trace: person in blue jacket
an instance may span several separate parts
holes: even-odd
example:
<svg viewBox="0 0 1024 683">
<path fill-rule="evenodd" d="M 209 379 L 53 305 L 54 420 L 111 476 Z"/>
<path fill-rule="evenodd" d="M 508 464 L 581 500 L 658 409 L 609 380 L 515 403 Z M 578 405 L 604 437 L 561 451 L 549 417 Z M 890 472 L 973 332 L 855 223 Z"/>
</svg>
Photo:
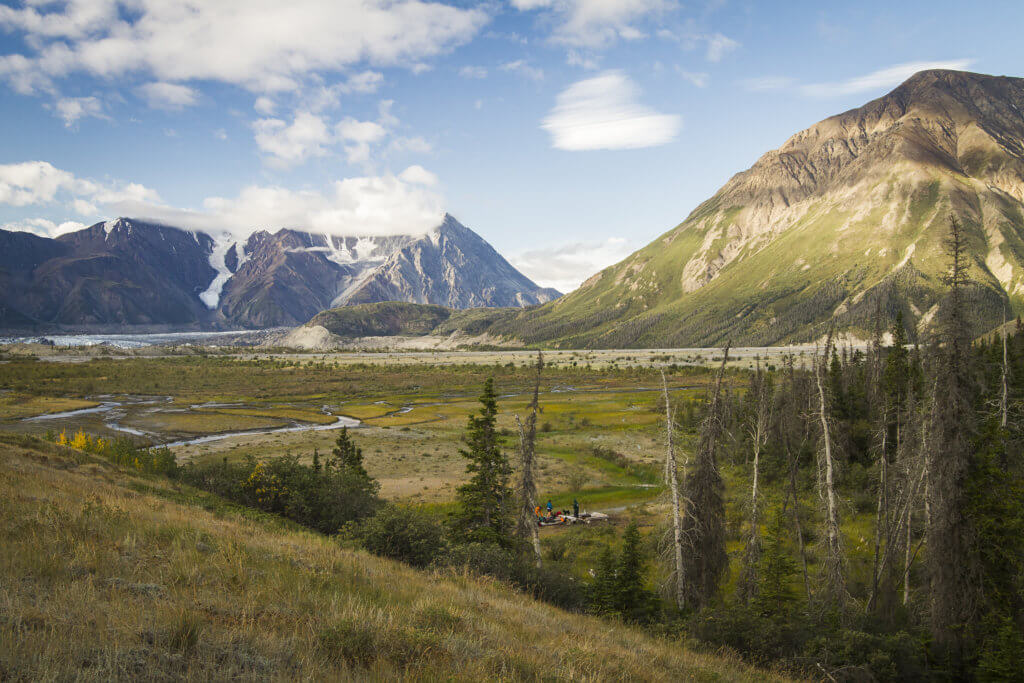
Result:
<svg viewBox="0 0 1024 683">
<path fill-rule="evenodd" d="M 549 517 L 552 515 L 553 510 L 553 506 L 551 500 L 549 499 L 546 506 L 547 513 Z"/>
</svg>

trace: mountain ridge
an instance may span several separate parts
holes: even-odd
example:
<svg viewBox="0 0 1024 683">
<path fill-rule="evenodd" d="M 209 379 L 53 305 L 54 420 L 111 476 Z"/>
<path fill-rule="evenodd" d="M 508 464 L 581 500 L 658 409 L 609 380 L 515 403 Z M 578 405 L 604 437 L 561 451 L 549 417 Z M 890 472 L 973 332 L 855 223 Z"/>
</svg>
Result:
<svg viewBox="0 0 1024 683">
<path fill-rule="evenodd" d="M 322 311 L 347 302 L 358 294 L 359 302 L 391 300 L 439 303 L 452 307 L 532 305 L 549 301 L 560 293 L 540 287 L 517 271 L 484 240 L 447 214 L 441 225 L 424 235 L 334 236 L 287 228 L 255 231 L 242 241 L 227 233 L 216 234 L 121 217 L 51 239 L 0 230 L 0 286 L 0 330 L 30 332 L 65 330 L 153 331 L 167 329 L 207 329 L 280 327 L 301 324 Z M 464 253 L 484 254 L 485 258 L 465 259 Z M 403 268 L 384 268 L 398 262 Z"/>
<path fill-rule="evenodd" d="M 952 213 L 966 226 L 976 276 L 971 293 L 974 321 L 979 329 L 993 327 L 1004 306 L 1019 312 L 1024 304 L 1024 79 L 937 70 L 920 72 L 884 96 L 820 122 L 794 135 L 733 177 L 681 223 L 619 263 L 600 272 L 564 298 L 496 325 L 492 331 L 535 343 L 595 347 L 719 345 L 726 342 L 749 345 L 813 341 L 833 326 L 864 338 L 870 337 L 878 312 L 885 327 L 902 311 L 914 336 L 929 329 L 942 296 L 942 243 Z"/>
</svg>

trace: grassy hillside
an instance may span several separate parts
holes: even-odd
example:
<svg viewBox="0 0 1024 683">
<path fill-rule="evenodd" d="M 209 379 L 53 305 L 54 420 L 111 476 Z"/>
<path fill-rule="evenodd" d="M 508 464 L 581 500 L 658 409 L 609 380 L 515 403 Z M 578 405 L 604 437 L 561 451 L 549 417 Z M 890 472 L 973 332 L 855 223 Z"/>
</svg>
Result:
<svg viewBox="0 0 1024 683">
<path fill-rule="evenodd" d="M 519 680 L 766 680 L 772 677 L 729 658 L 695 653 L 676 642 L 652 638 L 632 628 L 566 612 L 533 601 L 496 582 L 460 575 L 429 574 L 341 547 L 331 539 L 300 530 L 281 521 L 227 505 L 219 499 L 164 480 L 123 472 L 100 460 L 25 436 L 0 436 L 0 678 L 20 680 L 134 678 L 380 680 L 384 679 Z"/>
</svg>

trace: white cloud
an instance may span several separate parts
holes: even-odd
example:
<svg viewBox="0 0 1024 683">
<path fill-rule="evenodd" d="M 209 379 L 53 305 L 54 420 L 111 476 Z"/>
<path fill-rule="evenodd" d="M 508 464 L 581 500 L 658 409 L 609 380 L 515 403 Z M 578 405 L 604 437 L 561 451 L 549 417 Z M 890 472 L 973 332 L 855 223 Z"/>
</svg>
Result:
<svg viewBox="0 0 1024 683">
<path fill-rule="evenodd" d="M 690 72 L 682 69 L 678 69 L 678 72 L 682 78 L 698 88 L 706 88 L 710 82 L 710 75 L 705 72 Z"/>
<path fill-rule="evenodd" d="M 544 73 L 542 69 L 532 66 L 523 59 L 503 63 L 499 68 L 503 71 L 517 74 L 529 79 L 538 81 L 544 79 Z"/>
<path fill-rule="evenodd" d="M 340 70 L 361 62 L 385 65 L 415 64 L 469 40 L 490 18 L 482 8 L 462 8 L 425 0 L 268 0 L 181 0 L 79 0 L 70 2 L 30 2 L 21 8 L 0 7 L 0 28 L 19 33 L 28 49 L 25 54 L 10 54 L 0 58 L 0 74 L 22 93 L 54 88 L 54 81 L 80 71 L 105 78 L 118 78 L 135 72 L 159 81 L 179 82 L 212 80 L 235 84 L 260 92 L 293 90 L 312 73 Z"/>
<path fill-rule="evenodd" d="M 297 113 L 292 122 L 276 118 L 260 119 L 252 124 L 257 144 L 269 165 L 280 168 L 291 168 L 312 158 L 329 156 L 340 146 L 349 164 L 362 164 L 370 161 L 373 147 L 382 143 L 399 124 L 399 120 L 391 113 L 392 100 L 384 100 L 379 104 L 377 121 L 362 121 L 348 116 L 333 124 L 325 116 L 305 111 Z M 422 138 L 395 137 L 388 148 L 398 151 L 429 152 L 432 147 Z"/>
<path fill-rule="evenodd" d="M 17 207 L 38 206 L 50 206 L 60 202 L 67 210 L 83 216 L 99 217 L 101 206 L 115 206 L 127 203 L 160 203 L 160 198 L 157 192 L 140 184 L 117 182 L 101 182 L 80 178 L 45 161 L 30 161 L 12 164 L 0 165 L 0 204 Z M 36 232 L 58 224 L 39 219 L 36 223 L 24 222 Z"/>
<path fill-rule="evenodd" d="M 259 96 L 254 103 L 254 108 L 257 112 L 266 116 L 270 116 L 274 114 L 276 110 L 276 103 L 272 98 L 265 96 Z"/>
<path fill-rule="evenodd" d="M 45 161 L 30 161 L 13 164 L 0 165 L 0 203 L 18 207 L 53 202 L 59 192 L 71 192 L 77 194 L 94 194 L 98 188 L 93 184 L 78 179 L 72 174 L 57 168 Z"/>
<path fill-rule="evenodd" d="M 634 149 L 666 144 L 675 138 L 683 122 L 678 115 L 661 114 L 635 101 L 638 94 L 638 87 L 621 71 L 611 70 L 592 78 L 576 82 L 558 95 L 555 108 L 542 122 L 542 127 L 551 134 L 553 146 L 558 149 L 575 151 L 605 149 Z"/>
<path fill-rule="evenodd" d="M 841 81 L 802 85 L 799 90 L 805 95 L 818 97 L 839 96 L 879 90 L 893 87 L 901 83 L 914 74 L 920 71 L 935 69 L 963 70 L 969 67 L 974 60 L 965 59 L 948 61 L 921 61 L 900 64 L 877 70 L 868 74 Z"/>
<path fill-rule="evenodd" d="M 488 72 L 486 67 L 466 65 L 459 69 L 459 75 L 464 78 L 475 79 L 482 79 L 486 78 Z"/>
<path fill-rule="evenodd" d="M 706 59 L 710 62 L 718 62 L 727 54 L 738 48 L 740 44 L 736 41 L 720 33 L 715 33 L 705 37 L 707 45 L 706 48 Z"/>
<path fill-rule="evenodd" d="M 59 98 L 54 105 L 57 114 L 64 122 L 66 127 L 70 127 L 80 119 L 87 117 L 105 118 L 101 101 L 95 97 L 66 98 Z"/>
<path fill-rule="evenodd" d="M 705 51 L 705 59 L 710 62 L 716 63 L 720 61 L 728 54 L 740 47 L 739 42 L 719 32 L 707 33 L 696 30 L 694 22 L 690 21 L 687 29 L 679 34 L 667 29 L 659 29 L 656 34 L 660 39 L 681 43 L 685 50 L 693 50 L 703 46 Z"/>
<path fill-rule="evenodd" d="M 179 84 L 162 82 L 152 82 L 140 86 L 137 90 L 138 94 L 146 100 L 150 107 L 154 108 L 175 110 L 194 105 L 198 99 L 198 94 L 196 90 L 190 87 Z"/>
<path fill-rule="evenodd" d="M 439 180 L 435 174 L 418 165 L 411 165 L 399 174 L 399 179 L 408 183 L 417 185 L 434 186 L 438 184 Z"/>
<path fill-rule="evenodd" d="M 285 168 L 304 162 L 311 157 L 325 156 L 328 152 L 328 146 L 333 142 L 333 137 L 326 122 L 319 116 L 306 112 L 298 112 L 291 124 L 281 119 L 259 119 L 252 124 L 256 143 L 260 150 L 266 154 L 270 165 Z"/>
<path fill-rule="evenodd" d="M 397 137 L 390 143 L 389 148 L 394 151 L 427 154 L 433 150 L 433 145 L 423 137 L 417 136 L 412 137 Z"/>
<path fill-rule="evenodd" d="M 233 198 L 212 197 L 204 200 L 202 211 L 192 211 L 152 205 L 123 206 L 120 213 L 177 226 L 213 231 L 225 230 L 244 238 L 254 230 L 290 227 L 318 233 L 346 235 L 422 234 L 439 225 L 444 213 L 444 200 L 431 190 L 392 175 L 349 178 L 334 182 L 324 193 L 310 190 L 296 191 L 274 186 L 248 186 Z"/>
<path fill-rule="evenodd" d="M 317 112 L 338 107 L 341 103 L 342 96 L 354 94 L 370 94 L 376 92 L 383 83 L 385 78 L 382 73 L 375 71 L 364 71 L 347 76 L 345 80 L 329 85 L 319 85 L 308 89 L 296 98 L 301 104 L 298 108 L 313 112 Z M 265 97 L 257 98 L 257 104 Z"/>
<path fill-rule="evenodd" d="M 0 225 L 0 229 L 11 231 L 28 232 L 43 237 L 55 237 L 66 233 L 80 230 L 87 227 L 85 224 L 73 221 L 66 221 L 59 224 L 44 218 L 29 218 L 23 220 L 11 222 L 6 224 Z"/>
<path fill-rule="evenodd" d="M 556 42 L 572 46 L 600 47 L 611 43 L 620 38 L 630 40 L 643 37 L 644 33 L 634 26 L 633 22 L 673 9 L 677 3 L 672 0 L 510 0 L 512 6 L 522 11 L 543 10 L 551 12 L 556 16 L 557 26 L 551 38 Z"/>
<path fill-rule="evenodd" d="M 188 229 L 228 231 L 243 239 L 255 230 L 291 227 L 322 233 L 346 235 L 399 234 L 423 233 L 440 224 L 444 211 L 444 199 L 430 188 L 437 184 L 436 176 L 420 166 L 411 166 L 397 176 L 391 174 L 347 178 L 334 182 L 324 191 L 295 191 L 280 187 L 251 185 L 245 188 L 234 198 L 212 197 L 203 200 L 201 210 L 175 208 L 163 203 L 156 192 L 136 183 L 101 183 L 79 178 L 42 160 L 0 166 L 0 204 L 22 207 L 33 205 L 42 207 L 67 199 L 67 210 L 97 209 L 93 218 L 124 216 L 150 220 Z M 78 221 L 58 221 L 40 217 L 10 222 L 4 228 L 52 235 L 83 227 Z"/>
<path fill-rule="evenodd" d="M 387 133 L 386 129 L 379 123 L 372 121 L 359 121 L 351 117 L 347 117 L 338 123 L 336 127 L 337 133 L 340 138 L 347 141 L 371 143 L 381 140 Z"/>
<path fill-rule="evenodd" d="M 512 264 L 537 283 L 543 286 L 553 287 L 564 293 L 574 290 L 586 279 L 605 268 L 620 261 L 635 250 L 626 239 L 613 237 L 599 242 L 576 242 L 549 248 L 526 251 L 511 258 Z"/>
<path fill-rule="evenodd" d="M 217 129 L 213 132 L 214 137 L 218 139 L 223 141 L 228 139 L 228 135 L 225 129 L 221 128 Z"/>
</svg>

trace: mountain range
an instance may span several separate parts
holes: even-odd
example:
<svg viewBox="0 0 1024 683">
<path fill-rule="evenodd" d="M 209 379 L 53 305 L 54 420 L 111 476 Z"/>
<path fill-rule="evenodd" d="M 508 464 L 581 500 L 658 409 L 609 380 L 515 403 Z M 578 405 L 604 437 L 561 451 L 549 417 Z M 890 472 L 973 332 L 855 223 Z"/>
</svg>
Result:
<svg viewBox="0 0 1024 683">
<path fill-rule="evenodd" d="M 113 331 L 166 328 L 180 329 L 257 328 L 296 325 L 331 307 L 385 301 L 437 304 L 452 308 L 526 306 L 545 303 L 559 296 L 558 291 L 539 287 L 512 266 L 477 234 L 447 214 L 439 226 L 423 235 L 334 236 L 287 229 L 254 232 L 245 240 L 122 217 L 50 239 L 26 233 L 0 230 L 0 329 L 31 331 L 62 329 Z"/>
<path fill-rule="evenodd" d="M 869 338 L 877 324 L 886 328 L 901 310 L 913 339 L 934 322 L 945 287 L 944 241 L 953 215 L 965 226 L 972 280 L 970 310 L 978 333 L 998 325 L 1003 314 L 1024 310 L 1024 79 L 942 70 L 919 72 L 885 96 L 802 130 L 729 181 L 674 228 L 622 261 L 594 275 L 576 291 L 537 309 L 510 314 L 489 331 L 524 341 L 569 347 L 708 346 L 724 344 L 761 345 L 820 340 L 831 326 L 862 339 Z"/>
</svg>

